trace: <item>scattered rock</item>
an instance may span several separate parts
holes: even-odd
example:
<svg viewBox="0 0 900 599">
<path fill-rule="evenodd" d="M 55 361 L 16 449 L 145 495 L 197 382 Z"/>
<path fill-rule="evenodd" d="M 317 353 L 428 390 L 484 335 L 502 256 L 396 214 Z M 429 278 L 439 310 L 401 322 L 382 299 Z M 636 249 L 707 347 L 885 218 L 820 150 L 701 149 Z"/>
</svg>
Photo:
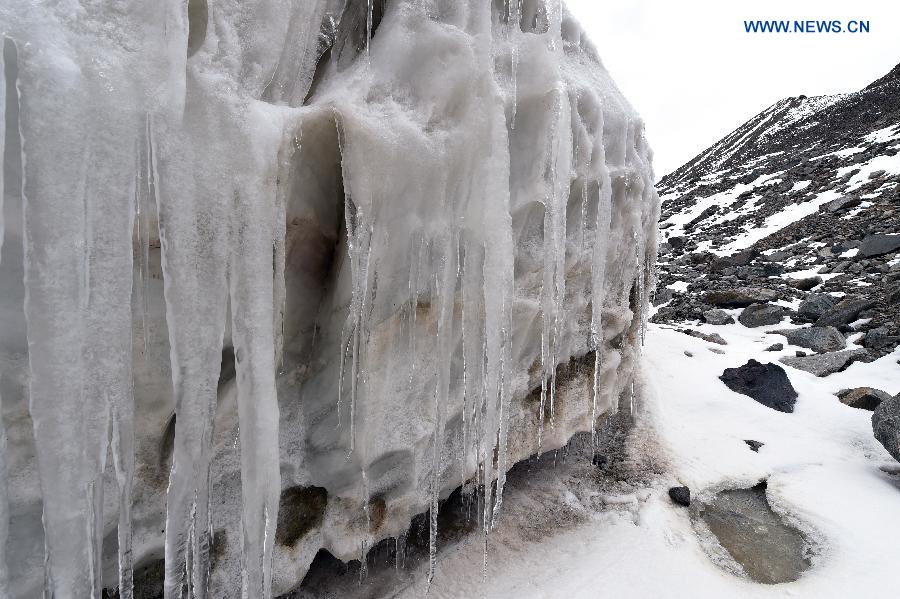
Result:
<svg viewBox="0 0 900 599">
<path fill-rule="evenodd" d="M 722 309 L 715 308 L 703 312 L 704 321 L 713 325 L 720 325 L 733 324 L 735 321 L 733 317 Z"/>
<path fill-rule="evenodd" d="M 710 352 L 722 355 L 723 355 L 726 353 L 722 350 L 717 348 L 711 347 L 708 348 Z"/>
<path fill-rule="evenodd" d="M 873 234 L 865 237 L 860 245 L 859 249 L 858 258 L 870 258 L 888 254 L 897 251 L 900 247 L 900 234 Z"/>
<path fill-rule="evenodd" d="M 823 294 L 810 294 L 799 306 L 797 311 L 798 317 L 804 320 L 814 321 L 819 319 L 823 315 L 834 307 L 836 302 L 831 296 Z"/>
<path fill-rule="evenodd" d="M 652 305 L 657 306 L 664 304 L 672 300 L 674 296 L 673 290 L 668 288 L 661 288 L 656 290 L 652 299 Z"/>
<path fill-rule="evenodd" d="M 844 336 L 834 327 L 828 326 L 826 327 L 814 326 L 805 328 L 791 329 L 783 329 L 774 332 L 785 336 L 789 344 L 807 348 L 819 353 L 838 351 L 845 348 L 846 342 Z"/>
<path fill-rule="evenodd" d="M 738 393 L 743 394 L 768 407 L 781 412 L 792 413 L 798 395 L 783 368 L 772 363 L 762 364 L 751 358 L 745 365 L 735 368 L 729 368 L 724 370 L 723 374 L 719 377 L 728 388 Z"/>
<path fill-rule="evenodd" d="M 854 349 L 801 357 L 783 357 L 779 359 L 780 362 L 791 367 L 811 373 L 818 377 L 823 377 L 836 372 L 842 371 L 854 361 L 868 353 L 865 349 Z"/>
<path fill-rule="evenodd" d="M 685 349 L 684 354 L 685 356 L 689 357 L 693 357 L 693 353 L 690 352 L 686 350 Z"/>
<path fill-rule="evenodd" d="M 846 197 L 839 198 L 828 203 L 824 207 L 824 209 L 833 213 L 855 207 L 860 205 L 862 201 L 860 197 L 856 196 L 848 196 Z"/>
<path fill-rule="evenodd" d="M 677 486 L 669 489 L 668 493 L 670 498 L 674 503 L 685 507 L 690 506 L 691 498 L 690 489 L 685 486 Z"/>
<path fill-rule="evenodd" d="M 787 284 L 792 287 L 804 291 L 808 291 L 822 283 L 823 281 L 822 277 L 816 276 L 812 277 L 799 279 L 788 279 Z"/>
<path fill-rule="evenodd" d="M 849 406 L 854 408 L 872 411 L 876 409 L 880 403 L 891 398 L 890 394 L 875 388 L 867 387 L 861 387 L 853 389 L 846 389 L 841 391 L 837 394 L 841 402 Z"/>
<path fill-rule="evenodd" d="M 703 333 L 703 332 L 691 329 L 678 329 L 678 331 L 696 338 L 699 338 L 705 341 L 721 345 L 727 345 L 727 341 L 717 333 Z"/>
<path fill-rule="evenodd" d="M 895 397 L 882 401 L 879 406 L 875 409 L 872 418 L 872 424 L 874 436 L 897 461 L 900 461 L 900 394 Z"/>
<path fill-rule="evenodd" d="M 776 343 L 767 347 L 764 351 L 771 351 L 769 352 L 779 351 L 783 350 L 783 346 L 784 347 L 782 343 Z"/>
<path fill-rule="evenodd" d="M 708 291 L 702 295 L 703 301 L 711 305 L 723 308 L 744 308 L 756 303 L 762 303 L 777 300 L 782 296 L 776 291 L 755 287 L 739 287 L 734 289 Z"/>
<path fill-rule="evenodd" d="M 779 324 L 784 317 L 785 313 L 785 309 L 781 306 L 773 304 L 763 304 L 757 303 L 746 307 L 741 313 L 738 318 L 739 322 L 745 326 L 751 328 L 768 325 Z"/>
<path fill-rule="evenodd" d="M 696 217 L 686 224 L 684 228 L 685 230 L 689 230 L 704 220 L 715 214 L 719 212 L 719 205 L 713 204 L 705 209 Z"/>
<path fill-rule="evenodd" d="M 871 329 L 867 331 L 863 340 L 864 347 L 877 350 L 882 349 L 890 349 L 897 346 L 900 341 L 900 337 L 890 335 L 887 327 L 882 326 Z"/>
<path fill-rule="evenodd" d="M 863 299 L 846 299 L 839 302 L 832 308 L 820 316 L 816 322 L 817 326 L 837 326 L 847 325 L 856 320 L 861 312 L 874 306 L 875 302 L 871 300 Z"/>
<path fill-rule="evenodd" d="M 749 447 L 753 452 L 758 452 L 761 447 L 764 446 L 764 443 L 758 441 L 752 440 L 743 440 Z"/>
</svg>

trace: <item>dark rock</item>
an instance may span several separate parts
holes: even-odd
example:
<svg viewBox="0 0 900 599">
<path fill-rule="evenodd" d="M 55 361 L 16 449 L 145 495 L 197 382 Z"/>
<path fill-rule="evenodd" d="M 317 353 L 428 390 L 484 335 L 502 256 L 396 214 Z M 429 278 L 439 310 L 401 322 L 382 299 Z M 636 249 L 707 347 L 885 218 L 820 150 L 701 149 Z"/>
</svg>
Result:
<svg viewBox="0 0 900 599">
<path fill-rule="evenodd" d="M 719 206 L 714 204 L 710 206 L 705 209 L 696 217 L 687 223 L 684 228 L 686 231 L 694 228 L 698 224 L 704 220 L 715 214 L 717 214 L 719 210 Z"/>
<path fill-rule="evenodd" d="M 845 348 L 846 342 L 844 336 L 834 327 L 824 327 L 815 326 L 806 328 L 790 329 L 783 329 L 774 332 L 785 336 L 789 344 L 807 348 L 819 353 L 837 351 Z"/>
<path fill-rule="evenodd" d="M 865 237 L 860 245 L 859 249 L 858 258 L 869 258 L 888 254 L 897 251 L 900 247 L 900 234 L 873 234 Z"/>
<path fill-rule="evenodd" d="M 776 343 L 767 347 L 764 351 L 779 351 L 783 350 L 783 346 L 784 347 L 782 343 Z"/>
<path fill-rule="evenodd" d="M 848 350 L 802 357 L 783 357 L 778 360 L 784 364 L 813 374 L 818 377 L 823 377 L 836 372 L 842 371 L 855 360 L 866 355 L 867 351 L 863 349 Z"/>
<path fill-rule="evenodd" d="M 808 321 L 815 321 L 829 311 L 834 308 L 838 301 L 830 295 L 821 293 L 809 293 L 806 297 L 799 305 L 797 309 L 797 315 L 802 319 Z"/>
<path fill-rule="evenodd" d="M 714 308 L 703 312 L 703 317 L 706 322 L 713 325 L 720 325 L 733 324 L 735 321 L 733 317 L 722 309 Z"/>
<path fill-rule="evenodd" d="M 326 488 L 311 486 L 307 487 L 295 486 L 283 490 L 281 494 L 275 536 L 275 542 L 281 545 L 292 547 L 309 532 L 320 526 L 326 509 L 328 496 Z"/>
<path fill-rule="evenodd" d="M 861 387 L 853 389 L 843 390 L 837 394 L 841 402 L 850 407 L 872 411 L 876 409 L 881 402 L 890 399 L 891 395 L 881 390 L 869 387 Z"/>
<path fill-rule="evenodd" d="M 799 350 L 795 351 L 795 356 L 798 357 L 803 357 L 807 356 L 807 353 L 804 351 Z"/>
<path fill-rule="evenodd" d="M 856 196 L 848 196 L 839 198 L 828 203 L 824 206 L 824 209 L 829 212 L 833 213 L 855 207 L 861 204 L 862 201 L 860 197 Z"/>
<path fill-rule="evenodd" d="M 758 441 L 752 440 L 743 440 L 749 447 L 753 452 L 758 452 L 761 447 L 764 446 L 764 443 Z"/>
<path fill-rule="evenodd" d="M 883 326 L 871 329 L 867 331 L 863 340 L 864 347 L 876 350 L 885 349 L 891 349 L 900 343 L 900 337 L 890 335 L 887 327 Z"/>
<path fill-rule="evenodd" d="M 822 283 L 823 281 L 822 277 L 816 276 L 802 279 L 788 279 L 787 284 L 794 288 L 804 291 L 808 291 Z"/>
<path fill-rule="evenodd" d="M 669 489 L 668 494 L 673 503 L 686 507 L 691 505 L 691 496 L 690 489 L 685 486 L 677 486 Z"/>
<path fill-rule="evenodd" d="M 774 363 L 762 364 L 751 358 L 745 365 L 735 368 L 727 368 L 719 378 L 728 388 L 737 393 L 743 394 L 768 407 L 781 412 L 791 413 L 798 394 L 794 389 L 784 369 Z"/>
<path fill-rule="evenodd" d="M 684 237 L 676 236 L 672 236 L 667 239 L 667 241 L 673 249 L 680 249 L 684 246 L 685 242 Z"/>
<path fill-rule="evenodd" d="M 711 343 L 715 343 L 721 345 L 727 345 L 727 341 L 718 334 L 713 332 L 709 334 L 691 329 L 678 329 L 679 332 L 698 338 Z"/>
<path fill-rule="evenodd" d="M 832 308 L 820 316 L 816 321 L 816 326 L 836 326 L 847 325 L 858 319 L 860 313 L 865 310 L 875 305 L 874 301 L 866 299 L 853 299 L 851 298 L 840 301 Z"/>
<path fill-rule="evenodd" d="M 671 301 L 674 296 L 674 293 L 672 289 L 664 288 L 659 288 L 655 293 L 652 300 L 652 304 L 655 306 L 658 306 L 667 302 Z"/>
<path fill-rule="evenodd" d="M 874 436 L 896 460 L 900 461 L 900 394 L 894 397 L 883 401 L 875 410 L 872 417 L 872 424 Z"/>
<path fill-rule="evenodd" d="M 751 328 L 768 325 L 779 324 L 785 315 L 785 309 L 781 306 L 773 304 L 752 304 L 744 309 L 738 317 L 739 322 L 745 326 Z"/>
<path fill-rule="evenodd" d="M 724 308 L 744 308 L 756 303 L 760 303 L 777 300 L 782 296 L 779 292 L 767 289 L 754 287 L 740 287 L 732 289 L 708 291 L 702 295 L 703 301 L 711 305 Z"/>
</svg>

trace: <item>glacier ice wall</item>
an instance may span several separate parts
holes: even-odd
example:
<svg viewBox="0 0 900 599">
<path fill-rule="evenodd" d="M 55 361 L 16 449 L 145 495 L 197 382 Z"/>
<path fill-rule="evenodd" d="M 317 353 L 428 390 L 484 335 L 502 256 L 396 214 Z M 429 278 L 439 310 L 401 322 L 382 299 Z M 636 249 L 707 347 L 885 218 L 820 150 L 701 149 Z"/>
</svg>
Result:
<svg viewBox="0 0 900 599">
<path fill-rule="evenodd" d="M 321 547 L 342 559 L 355 559 L 383 538 L 401 537 L 413 516 L 430 510 L 432 556 L 440 500 L 461 485 L 476 498 L 484 535 L 500 512 L 505 472 L 516 460 L 563 445 L 576 431 L 593 431 L 627 391 L 638 353 L 656 249 L 657 200 L 642 122 L 617 89 L 579 27 L 557 0 L 496 0 L 189 0 L 37 3 L 11 0 L 0 7 L 3 192 L 0 223 L 0 390 L 6 439 L 0 463 L 0 596 L 98 597 L 104 588 L 120 587 L 120 597 L 158 577 L 166 596 L 267 597 L 294 588 Z"/>
</svg>

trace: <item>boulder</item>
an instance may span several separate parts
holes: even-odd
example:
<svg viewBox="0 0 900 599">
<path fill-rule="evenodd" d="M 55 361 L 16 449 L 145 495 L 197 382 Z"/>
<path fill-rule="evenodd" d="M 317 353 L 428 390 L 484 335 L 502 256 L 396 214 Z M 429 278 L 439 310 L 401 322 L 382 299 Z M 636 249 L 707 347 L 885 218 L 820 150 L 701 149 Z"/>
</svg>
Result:
<svg viewBox="0 0 900 599">
<path fill-rule="evenodd" d="M 752 304 L 744 309 L 738 317 L 739 322 L 745 326 L 751 328 L 768 325 L 772 325 L 780 323 L 785 315 L 785 308 L 781 306 L 773 304 Z"/>
<path fill-rule="evenodd" d="M 885 349 L 891 349 L 900 343 L 900 337 L 889 335 L 889 329 L 885 326 L 873 328 L 866 332 L 863 342 L 864 347 L 876 350 Z"/>
<path fill-rule="evenodd" d="M 891 398 L 891 395 L 881 390 L 869 387 L 860 387 L 853 389 L 846 389 L 841 391 L 837 394 L 841 403 L 854 408 L 872 411 L 876 409 L 880 403 Z"/>
<path fill-rule="evenodd" d="M 854 349 L 852 350 L 847 350 L 801 357 L 783 357 L 779 359 L 780 362 L 791 367 L 811 373 L 818 377 L 823 377 L 836 372 L 842 371 L 851 363 L 857 359 L 867 354 L 867 350 L 863 349 Z"/>
<path fill-rule="evenodd" d="M 900 234 L 873 234 L 865 237 L 860 245 L 859 249 L 858 258 L 868 258 L 875 257 L 892 253 L 900 249 Z"/>
<path fill-rule="evenodd" d="M 690 506 L 691 500 L 691 496 L 690 489 L 685 486 L 677 486 L 669 489 L 668 493 L 670 498 L 675 504 L 687 507 Z"/>
<path fill-rule="evenodd" d="M 786 337 L 789 344 L 807 348 L 819 353 L 831 352 L 844 349 L 846 341 L 843 335 L 834 327 L 829 326 L 825 327 L 815 326 L 810 327 L 793 329 L 782 329 L 775 332 Z"/>
<path fill-rule="evenodd" d="M 791 383 L 784 369 L 772 363 L 762 364 L 751 358 L 745 365 L 735 368 L 727 368 L 719 378 L 725 385 L 734 392 L 749 396 L 756 401 L 772 409 L 791 414 L 798 395 Z"/>
<path fill-rule="evenodd" d="M 872 418 L 872 424 L 874 436 L 896 460 L 900 461 L 900 394 L 895 397 L 882 401 L 879 406 L 875 409 Z"/>
<path fill-rule="evenodd" d="M 703 317 L 706 322 L 713 325 L 720 325 L 733 324 L 735 321 L 733 317 L 722 309 L 715 308 L 703 312 Z"/>
<path fill-rule="evenodd" d="M 825 205 L 824 209 L 829 212 L 833 213 L 848 209 L 860 205 L 862 201 L 860 197 L 856 196 L 848 196 L 833 200 Z"/>
<path fill-rule="evenodd" d="M 776 300 L 781 297 L 780 293 L 776 291 L 768 289 L 755 287 L 738 287 L 733 289 L 708 291 L 702 295 L 703 301 L 711 305 L 722 308 L 744 308 L 756 303 L 762 303 Z"/>
<path fill-rule="evenodd" d="M 810 294 L 799 306 L 797 312 L 799 317 L 804 320 L 814 321 L 819 319 L 823 315 L 835 306 L 836 302 L 831 296 L 824 294 Z"/>
<path fill-rule="evenodd" d="M 849 324 L 857 319 L 862 311 L 870 308 L 876 304 L 873 300 L 848 298 L 839 302 L 817 319 L 815 324 L 818 326 L 833 326 L 837 327 Z"/>
<path fill-rule="evenodd" d="M 782 343 L 776 343 L 767 347 L 764 351 L 771 351 L 769 352 L 779 351 L 783 350 L 784 347 Z"/>
<path fill-rule="evenodd" d="M 822 277 L 818 276 L 811 277 L 800 279 L 788 279 L 787 284 L 792 287 L 804 291 L 808 291 L 822 283 L 823 281 Z"/>
</svg>

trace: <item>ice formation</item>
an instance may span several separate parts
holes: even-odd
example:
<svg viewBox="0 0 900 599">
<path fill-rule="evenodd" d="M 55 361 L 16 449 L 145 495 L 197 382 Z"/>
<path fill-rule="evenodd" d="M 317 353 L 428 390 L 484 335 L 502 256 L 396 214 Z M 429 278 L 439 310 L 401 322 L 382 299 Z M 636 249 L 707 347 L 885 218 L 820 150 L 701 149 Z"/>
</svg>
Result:
<svg viewBox="0 0 900 599">
<path fill-rule="evenodd" d="M 0 494 L 0 596 L 98 597 L 108 587 L 129 598 L 135 573 L 142 583 L 163 562 L 165 596 L 268 597 L 296 587 L 319 548 L 352 560 L 384 538 L 401 538 L 414 514 L 430 511 L 432 561 L 440 500 L 461 484 L 476 499 L 485 536 L 496 523 L 507 469 L 525 456 L 561 446 L 575 431 L 593 431 L 630 385 L 656 249 L 657 200 L 642 123 L 618 91 L 574 19 L 554 0 L 300 0 L 35 3 L 13 0 L 0 7 L 0 33 L 4 34 L 2 260 L 0 264 L 0 393 L 7 436 Z"/>
</svg>

